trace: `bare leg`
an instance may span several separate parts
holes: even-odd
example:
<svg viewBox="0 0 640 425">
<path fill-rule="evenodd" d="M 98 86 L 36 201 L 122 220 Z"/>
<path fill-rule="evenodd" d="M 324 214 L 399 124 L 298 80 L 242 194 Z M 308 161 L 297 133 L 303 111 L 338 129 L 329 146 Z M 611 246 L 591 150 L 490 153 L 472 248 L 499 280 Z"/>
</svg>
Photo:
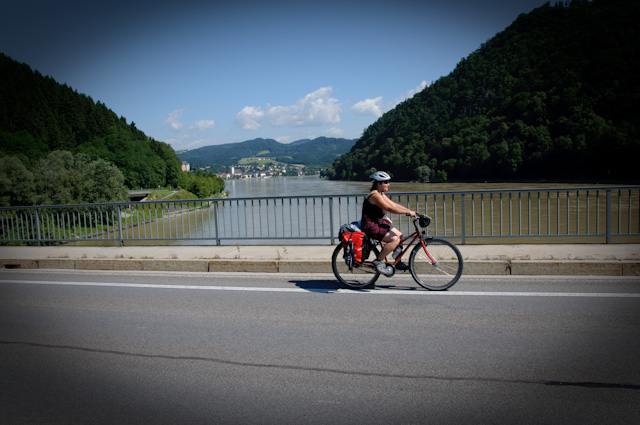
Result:
<svg viewBox="0 0 640 425">
<path fill-rule="evenodd" d="M 379 255 L 378 255 L 377 259 L 382 261 L 387 256 L 398 246 L 402 240 L 402 234 L 397 228 L 392 228 L 385 236 L 381 241 L 386 243 L 382 248 Z"/>
</svg>

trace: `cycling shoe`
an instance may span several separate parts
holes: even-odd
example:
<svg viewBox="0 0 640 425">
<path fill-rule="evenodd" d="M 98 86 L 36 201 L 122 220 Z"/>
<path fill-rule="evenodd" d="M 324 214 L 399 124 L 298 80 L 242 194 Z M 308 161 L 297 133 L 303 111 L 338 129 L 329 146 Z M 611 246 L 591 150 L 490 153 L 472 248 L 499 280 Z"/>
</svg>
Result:
<svg viewBox="0 0 640 425">
<path fill-rule="evenodd" d="M 371 262 L 376 271 L 382 274 L 387 277 L 392 277 L 395 272 L 395 270 L 393 266 L 386 263 L 380 260 L 375 260 Z"/>
<path fill-rule="evenodd" d="M 395 265 L 395 269 L 399 271 L 405 271 L 410 270 L 409 266 L 405 263 L 401 261 Z"/>
</svg>

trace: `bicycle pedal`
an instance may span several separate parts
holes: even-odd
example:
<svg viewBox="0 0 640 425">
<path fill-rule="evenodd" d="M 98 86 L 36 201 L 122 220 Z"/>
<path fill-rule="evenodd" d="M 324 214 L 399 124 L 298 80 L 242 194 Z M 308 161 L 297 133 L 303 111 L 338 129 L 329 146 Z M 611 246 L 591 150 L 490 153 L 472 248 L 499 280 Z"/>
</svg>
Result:
<svg viewBox="0 0 640 425">
<path fill-rule="evenodd" d="M 385 268 L 384 272 L 380 273 L 382 274 L 386 277 L 392 277 L 395 273 L 396 269 L 393 266 L 389 265 Z"/>
</svg>

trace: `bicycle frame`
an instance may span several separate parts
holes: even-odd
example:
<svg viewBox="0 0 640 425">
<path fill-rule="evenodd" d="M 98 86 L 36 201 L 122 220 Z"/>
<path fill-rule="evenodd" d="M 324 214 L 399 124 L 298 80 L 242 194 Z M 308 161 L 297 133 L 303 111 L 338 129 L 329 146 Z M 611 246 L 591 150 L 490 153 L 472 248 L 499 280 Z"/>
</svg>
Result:
<svg viewBox="0 0 640 425">
<path fill-rule="evenodd" d="M 401 261 L 402 257 L 409 249 L 412 246 L 416 239 L 419 239 L 425 252 L 429 259 L 434 265 L 438 265 L 438 261 L 433 258 L 429 253 L 426 244 L 424 243 L 424 239 L 427 238 L 426 233 L 426 227 L 420 230 L 416 222 L 419 218 L 415 218 L 413 221 L 415 231 L 408 236 L 401 239 L 401 244 L 404 244 L 407 240 L 412 239 L 408 244 L 404 245 L 404 249 L 392 263 L 394 267 Z M 383 241 L 380 241 L 381 246 Z"/>
</svg>

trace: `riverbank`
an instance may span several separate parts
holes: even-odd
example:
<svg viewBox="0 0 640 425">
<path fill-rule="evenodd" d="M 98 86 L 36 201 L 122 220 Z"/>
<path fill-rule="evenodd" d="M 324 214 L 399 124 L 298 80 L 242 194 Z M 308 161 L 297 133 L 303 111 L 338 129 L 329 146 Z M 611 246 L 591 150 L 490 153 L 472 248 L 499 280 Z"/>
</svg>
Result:
<svg viewBox="0 0 640 425">
<path fill-rule="evenodd" d="M 335 247 L 330 245 L 296 246 L 273 245 L 269 246 L 144 246 L 102 247 L 73 246 L 55 247 L 0 247 L 0 264 L 6 269 L 51 269 L 215 272 L 296 273 L 331 273 L 331 256 Z M 465 262 L 464 275 L 515 275 L 640 276 L 640 244 L 573 244 L 541 245 L 463 245 L 459 246 Z"/>
</svg>

